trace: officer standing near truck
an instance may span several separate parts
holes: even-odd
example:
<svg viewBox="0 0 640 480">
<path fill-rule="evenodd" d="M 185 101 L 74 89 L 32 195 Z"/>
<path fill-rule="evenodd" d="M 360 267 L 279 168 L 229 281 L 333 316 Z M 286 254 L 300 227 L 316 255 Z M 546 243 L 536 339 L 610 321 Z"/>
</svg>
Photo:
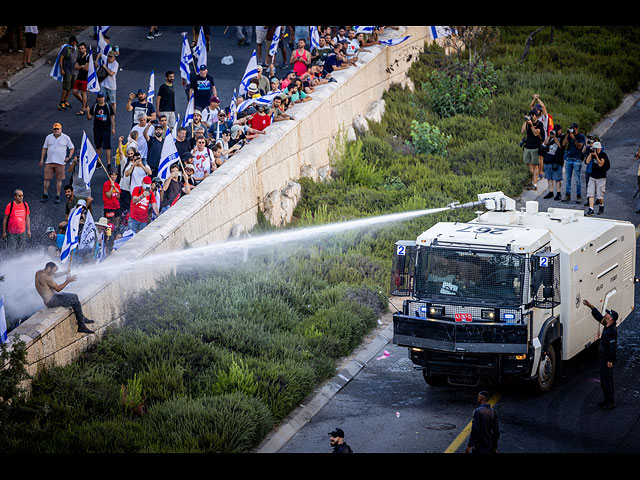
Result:
<svg viewBox="0 0 640 480">
<path fill-rule="evenodd" d="M 617 329 L 616 322 L 618 318 L 618 313 L 613 310 L 606 310 L 604 315 L 592 304 L 585 299 L 583 304 L 590 308 L 592 315 L 597 321 L 605 326 L 601 334 L 599 350 L 600 356 L 600 376 L 601 386 L 605 399 L 597 404 L 604 410 L 610 410 L 615 407 L 614 398 L 613 369 L 616 361 L 617 339 Z"/>
<path fill-rule="evenodd" d="M 472 425 L 468 443 L 465 453 L 484 453 L 486 454 L 497 453 L 497 447 L 500 434 L 498 418 L 497 413 L 489 403 L 490 394 L 486 391 L 481 391 L 478 395 L 477 399 L 479 406 L 473 411 Z"/>
</svg>

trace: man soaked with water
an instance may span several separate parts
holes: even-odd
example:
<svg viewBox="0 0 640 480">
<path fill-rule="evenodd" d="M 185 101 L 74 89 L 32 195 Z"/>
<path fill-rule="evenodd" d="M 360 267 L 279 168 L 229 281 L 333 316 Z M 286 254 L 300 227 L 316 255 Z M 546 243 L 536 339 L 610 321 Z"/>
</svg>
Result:
<svg viewBox="0 0 640 480">
<path fill-rule="evenodd" d="M 59 293 L 70 283 L 76 280 L 76 276 L 67 275 L 66 280 L 60 285 L 53 279 L 59 267 L 53 262 L 48 262 L 43 270 L 38 270 L 35 275 L 35 286 L 37 291 L 42 298 L 46 306 L 50 308 L 61 307 L 71 307 L 75 314 L 78 325 L 78 332 L 91 334 L 95 333 L 85 325 L 94 322 L 83 315 L 81 304 L 76 294 L 68 293 Z"/>
</svg>

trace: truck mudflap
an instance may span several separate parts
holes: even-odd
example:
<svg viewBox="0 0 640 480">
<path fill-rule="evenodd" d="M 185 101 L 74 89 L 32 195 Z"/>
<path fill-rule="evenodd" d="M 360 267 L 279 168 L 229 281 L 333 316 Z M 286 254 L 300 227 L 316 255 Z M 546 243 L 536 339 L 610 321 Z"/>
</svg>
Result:
<svg viewBox="0 0 640 480">
<path fill-rule="evenodd" d="M 397 345 L 440 352 L 488 354 L 528 354 L 528 329 L 526 324 L 512 324 L 489 322 L 454 322 L 446 320 L 429 319 L 396 313 L 393 317 L 393 343 Z"/>
</svg>

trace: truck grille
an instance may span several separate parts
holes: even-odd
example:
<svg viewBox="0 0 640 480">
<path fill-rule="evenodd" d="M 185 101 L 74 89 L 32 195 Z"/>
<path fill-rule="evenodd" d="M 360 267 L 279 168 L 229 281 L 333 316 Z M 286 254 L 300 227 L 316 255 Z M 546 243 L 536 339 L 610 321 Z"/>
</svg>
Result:
<svg viewBox="0 0 640 480">
<path fill-rule="evenodd" d="M 406 314 L 411 316 L 423 318 L 436 318 L 442 320 L 456 321 L 456 314 L 458 314 L 458 321 L 462 321 L 463 318 L 468 319 L 469 314 L 472 322 L 491 322 L 515 324 L 521 325 L 526 323 L 529 314 L 523 314 L 519 309 L 511 308 L 495 308 L 472 306 L 449 305 L 437 303 L 431 303 L 419 301 L 408 301 Z M 439 315 L 430 314 L 430 307 L 434 307 L 443 309 L 443 314 Z M 495 319 L 487 318 L 487 311 L 495 311 Z M 485 311 L 485 316 L 483 319 L 483 311 Z"/>
</svg>

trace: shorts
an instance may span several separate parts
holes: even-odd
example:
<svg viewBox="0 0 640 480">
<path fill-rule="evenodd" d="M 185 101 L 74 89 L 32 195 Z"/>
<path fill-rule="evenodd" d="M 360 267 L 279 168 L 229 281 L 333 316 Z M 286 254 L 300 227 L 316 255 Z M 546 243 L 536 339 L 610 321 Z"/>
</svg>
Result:
<svg viewBox="0 0 640 480">
<path fill-rule="evenodd" d="M 26 48 L 34 48 L 36 45 L 37 34 L 35 33 L 29 32 L 25 32 L 25 44 Z"/>
<path fill-rule="evenodd" d="M 116 103 L 116 90 L 109 89 L 102 86 L 101 91 L 105 96 L 105 100 L 107 103 L 114 104 Z"/>
<path fill-rule="evenodd" d="M 552 181 L 561 182 L 563 178 L 563 170 L 562 166 L 558 165 L 545 163 L 544 166 L 544 178 Z"/>
<path fill-rule="evenodd" d="M 114 222 L 120 215 L 121 209 L 119 208 L 117 209 L 104 209 L 103 212 L 104 217 L 111 222 Z"/>
<path fill-rule="evenodd" d="M 531 149 L 529 148 L 524 148 L 523 151 L 523 159 L 525 164 L 539 164 L 539 158 L 538 149 L 536 148 Z"/>
<path fill-rule="evenodd" d="M 80 80 L 76 79 L 74 82 L 73 89 L 85 92 L 87 91 L 87 81 L 85 80 Z"/>
<path fill-rule="evenodd" d="M 65 91 L 70 91 L 72 88 L 75 82 L 76 76 L 72 74 L 66 74 L 63 76 L 62 85 L 62 89 Z"/>
<path fill-rule="evenodd" d="M 57 180 L 61 181 L 65 179 L 65 166 L 60 164 L 54 163 L 46 163 L 44 166 L 44 180 L 50 180 L 54 178 L 54 173 Z"/>
<path fill-rule="evenodd" d="M 111 130 L 101 130 L 93 129 L 94 139 L 94 144 L 95 148 L 100 149 L 111 150 Z M 108 159 L 109 162 L 112 159 Z"/>
<path fill-rule="evenodd" d="M 606 188 L 606 178 L 596 178 L 590 177 L 587 188 L 587 197 L 594 197 L 598 199 L 603 199 Z"/>
<path fill-rule="evenodd" d="M 257 44 L 261 44 L 265 43 L 266 39 L 267 29 L 266 27 L 257 26 L 256 29 L 256 42 Z"/>
</svg>

